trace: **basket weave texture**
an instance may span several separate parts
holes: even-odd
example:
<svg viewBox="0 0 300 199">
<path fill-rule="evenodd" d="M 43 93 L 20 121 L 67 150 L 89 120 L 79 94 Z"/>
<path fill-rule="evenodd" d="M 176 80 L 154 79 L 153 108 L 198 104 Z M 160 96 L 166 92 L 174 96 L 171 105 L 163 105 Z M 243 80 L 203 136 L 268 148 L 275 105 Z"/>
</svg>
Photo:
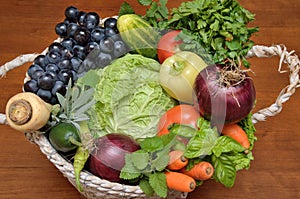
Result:
<svg viewBox="0 0 300 199">
<path fill-rule="evenodd" d="M 300 63 L 298 56 L 296 55 L 294 51 L 289 52 L 284 45 L 278 45 L 269 47 L 267 46 L 255 45 L 248 53 L 247 57 L 251 57 L 266 58 L 274 56 L 279 56 L 280 58 L 278 71 L 281 72 L 289 72 L 289 85 L 288 85 L 282 89 L 274 103 L 268 107 L 261 110 L 253 114 L 252 119 L 253 123 L 266 120 L 267 117 L 278 115 L 282 109 L 283 104 L 292 96 L 300 85 L 299 75 Z M 94 198 L 107 198 L 111 199 L 130 198 L 148 198 L 138 186 L 132 186 L 115 183 L 102 179 L 101 179 L 86 171 L 82 171 L 80 175 L 80 180 L 82 184 L 83 190 L 81 194 L 87 198 L 91 199 Z M 72 184 L 76 187 L 75 182 L 74 170 L 72 163 L 63 158 L 52 146 L 44 135 L 38 132 L 29 132 L 24 134 L 27 139 L 38 146 L 42 152 L 70 182 Z M 5 76 L 6 72 L 26 63 L 27 62 L 33 62 L 34 58 L 39 54 L 25 54 L 27 55 L 22 55 L 0 67 L 0 76 Z M 170 192 L 167 198 L 176 198 L 180 199 L 188 197 L 186 193 Z M 5 114 L 0 114 L 0 124 L 6 124 Z M 283 63 L 287 65 L 287 70 L 283 71 L 282 67 Z M 159 197 L 149 197 L 154 199 Z"/>
</svg>

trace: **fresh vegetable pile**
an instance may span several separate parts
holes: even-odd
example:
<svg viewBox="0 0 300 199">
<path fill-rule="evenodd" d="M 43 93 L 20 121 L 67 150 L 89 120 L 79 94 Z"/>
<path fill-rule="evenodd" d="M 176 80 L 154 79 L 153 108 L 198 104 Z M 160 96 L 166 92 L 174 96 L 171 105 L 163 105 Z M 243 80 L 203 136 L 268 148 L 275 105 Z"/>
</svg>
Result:
<svg viewBox="0 0 300 199">
<path fill-rule="evenodd" d="M 238 169 L 248 169 L 253 158 L 252 151 L 256 139 L 254 127 L 251 120 L 251 112 L 255 104 L 256 96 L 253 81 L 247 74 L 249 63 L 245 57 L 253 44 L 249 37 L 259 29 L 247 27 L 248 23 L 254 19 L 254 15 L 245 9 L 235 0 L 196 0 L 182 3 L 178 8 L 168 9 L 165 1 L 138 0 L 138 2 L 147 7 L 147 13 L 142 16 L 136 14 L 129 4 L 125 2 L 120 9 L 118 18 L 101 19 L 97 13 L 81 11 L 71 5 L 65 11 L 65 20 L 57 24 L 55 31 L 61 39 L 49 46 L 47 53 L 38 55 L 27 71 L 28 79 L 24 84 L 24 92 L 12 97 L 7 104 L 6 112 L 8 123 L 14 128 L 22 132 L 35 131 L 44 134 L 55 149 L 73 163 L 77 187 L 81 192 L 80 172 L 85 169 L 97 176 L 110 181 L 132 185 L 139 185 L 145 194 L 166 197 L 169 189 L 181 192 L 191 192 L 207 180 L 213 179 L 227 187 L 233 187 Z"/>
</svg>

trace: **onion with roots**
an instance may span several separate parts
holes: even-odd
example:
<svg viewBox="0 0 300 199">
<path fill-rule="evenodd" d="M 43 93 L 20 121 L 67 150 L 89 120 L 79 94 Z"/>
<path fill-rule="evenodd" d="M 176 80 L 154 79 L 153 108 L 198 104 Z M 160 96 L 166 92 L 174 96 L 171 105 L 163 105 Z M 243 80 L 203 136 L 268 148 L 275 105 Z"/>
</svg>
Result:
<svg viewBox="0 0 300 199">
<path fill-rule="evenodd" d="M 194 87 L 194 104 L 204 118 L 211 121 L 213 125 L 215 125 L 220 128 L 225 124 L 238 122 L 246 117 L 252 110 L 254 106 L 256 98 L 256 94 L 254 84 L 251 78 L 247 75 L 246 71 L 242 70 L 238 67 L 224 64 L 214 64 L 207 67 L 199 73 L 195 80 Z"/>
</svg>

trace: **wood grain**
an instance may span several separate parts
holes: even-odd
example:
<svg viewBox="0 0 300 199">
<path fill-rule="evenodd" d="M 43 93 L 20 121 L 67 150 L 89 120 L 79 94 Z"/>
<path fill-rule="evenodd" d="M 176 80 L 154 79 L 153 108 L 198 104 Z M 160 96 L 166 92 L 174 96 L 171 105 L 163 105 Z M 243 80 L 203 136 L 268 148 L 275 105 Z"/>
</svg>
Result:
<svg viewBox="0 0 300 199">
<path fill-rule="evenodd" d="M 255 158 L 249 170 L 238 172 L 236 183 L 232 189 L 226 188 L 212 180 L 207 182 L 187 197 L 190 199 L 230 198 L 234 199 L 243 198 L 272 198 L 277 199 L 300 198 L 300 136 L 299 131 L 300 127 L 299 120 L 300 93 L 298 90 L 286 104 L 280 114 L 256 125 L 258 140 L 253 151 Z M 1 0 L 0 5 L 0 65 L 24 53 L 40 52 L 50 44 L 56 37 L 54 30 L 55 25 L 64 19 L 64 9 L 71 4 L 85 11 L 96 11 L 103 17 L 117 15 L 119 6 L 124 2 L 119 0 L 109 1 L 98 0 L 90 1 L 50 0 L 46 1 L 38 0 L 13 0 L 7 1 Z M 40 151 L 37 146 L 28 142 L 22 134 L 2 124 L 0 130 L 0 199 L 31 198 L 42 198 L 73 199 L 82 197 L 76 190 L 48 160 Z M 276 0 L 254 1 L 240 0 L 241 4 L 252 12 L 256 14 L 256 19 L 251 25 L 260 27 L 260 31 L 253 38 L 256 44 L 270 45 L 275 44 L 285 44 L 289 50 L 294 50 L 300 54 L 300 5 L 299 0 Z M 263 59 L 251 58 L 252 69 L 255 73 L 254 79 L 257 92 L 257 110 L 273 103 L 280 90 L 288 84 L 288 74 L 281 74 L 277 72 L 279 58 Z M 21 91 L 24 75 L 29 65 L 27 64 L 22 67 L 9 73 L 0 80 L 0 112 L 4 112 L 5 104 L 11 96 Z M 127 0 L 140 13 L 144 13 L 145 9 L 137 5 L 135 0 Z M 178 6 L 183 0 L 172 0 L 167 4 L 171 7 Z"/>
</svg>

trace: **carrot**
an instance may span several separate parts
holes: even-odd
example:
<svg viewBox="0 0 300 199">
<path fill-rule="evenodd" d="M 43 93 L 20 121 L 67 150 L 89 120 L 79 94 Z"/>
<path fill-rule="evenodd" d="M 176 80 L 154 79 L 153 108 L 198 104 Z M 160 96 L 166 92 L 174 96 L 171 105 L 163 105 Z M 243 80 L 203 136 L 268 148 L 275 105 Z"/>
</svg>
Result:
<svg viewBox="0 0 300 199">
<path fill-rule="evenodd" d="M 167 166 L 168 169 L 173 170 L 179 170 L 186 166 L 188 163 L 188 161 L 183 155 L 184 152 L 179 150 L 175 150 L 170 152 L 169 153 L 169 162 Z"/>
<path fill-rule="evenodd" d="M 230 137 L 240 143 L 245 149 L 249 149 L 250 145 L 250 143 L 246 133 L 239 125 L 235 124 L 227 124 L 225 125 L 224 126 L 222 132 L 223 135 Z"/>
<path fill-rule="evenodd" d="M 172 190 L 175 190 L 181 192 L 191 192 L 196 188 L 196 184 L 195 180 L 191 177 L 182 173 L 178 172 L 170 171 L 169 172 L 165 172 L 166 177 L 167 187 Z"/>
<path fill-rule="evenodd" d="M 184 168 L 180 170 L 180 172 L 193 178 L 196 180 L 207 180 L 211 178 L 214 172 L 214 169 L 210 162 L 202 161 L 193 166 L 192 169 L 188 170 L 187 170 Z"/>
</svg>

